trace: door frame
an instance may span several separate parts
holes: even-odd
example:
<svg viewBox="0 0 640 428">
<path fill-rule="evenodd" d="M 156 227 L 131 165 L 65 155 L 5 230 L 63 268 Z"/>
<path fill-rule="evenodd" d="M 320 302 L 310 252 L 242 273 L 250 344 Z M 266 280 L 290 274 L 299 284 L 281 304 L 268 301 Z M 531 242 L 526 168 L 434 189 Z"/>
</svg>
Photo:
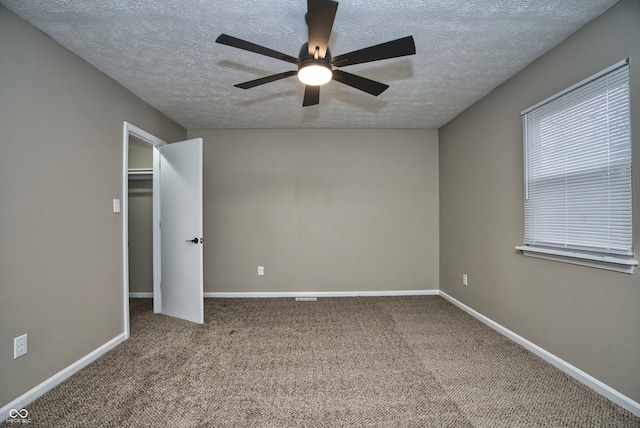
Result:
<svg viewBox="0 0 640 428">
<path fill-rule="evenodd" d="M 161 264 L 159 239 L 160 235 L 160 211 L 159 190 L 159 167 L 160 157 L 158 148 L 167 144 L 165 141 L 125 121 L 123 128 L 123 157 L 122 180 L 122 192 L 121 209 L 122 221 L 123 285 L 123 321 L 125 338 L 129 338 L 130 334 L 129 303 L 129 253 L 128 194 L 129 190 L 128 181 L 129 157 L 129 137 L 133 136 L 153 146 L 153 166 L 152 191 L 153 199 L 152 206 L 153 262 L 153 305 L 155 314 L 161 312 L 160 272 Z"/>
</svg>

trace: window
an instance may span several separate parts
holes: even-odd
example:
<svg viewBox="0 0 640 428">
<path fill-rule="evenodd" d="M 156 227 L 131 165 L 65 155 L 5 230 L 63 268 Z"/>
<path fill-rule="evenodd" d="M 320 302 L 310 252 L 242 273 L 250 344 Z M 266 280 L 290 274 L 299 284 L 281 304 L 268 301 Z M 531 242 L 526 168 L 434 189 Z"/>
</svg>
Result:
<svg viewBox="0 0 640 428">
<path fill-rule="evenodd" d="M 629 85 L 629 64 L 625 60 L 522 112 L 524 137 L 525 199 L 524 207 L 525 217 L 524 246 L 515 247 L 527 255 L 632 273 L 637 261 L 633 259 L 631 149 Z"/>
</svg>

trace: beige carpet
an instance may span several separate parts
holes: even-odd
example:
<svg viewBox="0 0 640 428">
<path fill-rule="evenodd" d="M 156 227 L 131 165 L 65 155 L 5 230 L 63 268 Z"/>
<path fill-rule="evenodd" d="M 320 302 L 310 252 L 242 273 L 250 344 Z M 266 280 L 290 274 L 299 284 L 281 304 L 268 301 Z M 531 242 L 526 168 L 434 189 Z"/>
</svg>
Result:
<svg viewBox="0 0 640 428">
<path fill-rule="evenodd" d="M 328 298 L 312 302 L 296 302 L 292 299 L 205 299 L 206 324 L 198 325 L 151 313 L 151 300 L 131 300 L 131 339 L 27 406 L 31 426 L 60 427 L 491 427 L 640 427 L 640 420 L 435 295 L 422 297 Z"/>
</svg>

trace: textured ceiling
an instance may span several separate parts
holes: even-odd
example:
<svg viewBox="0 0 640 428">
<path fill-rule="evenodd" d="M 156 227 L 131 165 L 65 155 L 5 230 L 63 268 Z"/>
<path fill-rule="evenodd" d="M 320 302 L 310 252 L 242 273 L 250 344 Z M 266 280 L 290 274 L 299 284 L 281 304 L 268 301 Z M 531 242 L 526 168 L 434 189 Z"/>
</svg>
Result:
<svg viewBox="0 0 640 428">
<path fill-rule="evenodd" d="M 306 0 L 0 0 L 1 4 L 47 34 L 187 129 L 246 128 L 438 128 L 571 34 L 615 4 L 614 0 L 341 0 L 329 44 L 333 56 L 410 35 L 415 39 L 417 55 L 351 66 L 346 71 L 388 84 L 391 88 L 375 97 L 334 81 L 321 88 L 320 105 L 302 108 L 304 86 L 294 77 L 247 90 L 235 88 L 234 84 L 297 68 L 285 62 L 214 43 L 221 32 L 295 56 L 308 35 L 305 22 Z"/>
</svg>

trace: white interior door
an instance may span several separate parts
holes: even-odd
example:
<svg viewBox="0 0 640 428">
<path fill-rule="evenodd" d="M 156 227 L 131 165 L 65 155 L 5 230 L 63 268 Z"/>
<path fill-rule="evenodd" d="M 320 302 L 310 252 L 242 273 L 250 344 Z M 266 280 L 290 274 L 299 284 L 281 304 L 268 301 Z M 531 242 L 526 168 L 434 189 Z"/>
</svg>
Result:
<svg viewBox="0 0 640 428">
<path fill-rule="evenodd" d="M 203 294 L 203 237 L 202 214 L 202 156 L 203 140 L 200 138 L 166 145 L 159 148 L 160 157 L 159 168 L 160 230 L 161 267 L 160 271 L 161 313 L 198 323 L 204 323 Z"/>
</svg>

